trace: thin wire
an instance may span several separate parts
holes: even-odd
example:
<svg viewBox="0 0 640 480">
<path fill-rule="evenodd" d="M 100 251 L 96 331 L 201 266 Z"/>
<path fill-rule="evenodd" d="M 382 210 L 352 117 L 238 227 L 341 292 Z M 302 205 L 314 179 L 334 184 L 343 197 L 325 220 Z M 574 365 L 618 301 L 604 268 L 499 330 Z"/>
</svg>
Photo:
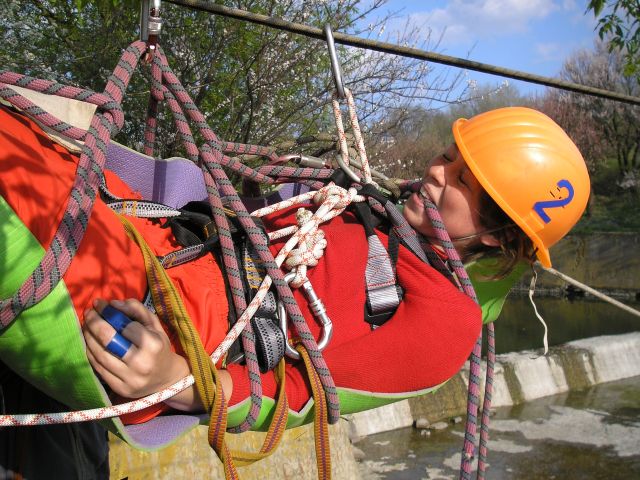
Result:
<svg viewBox="0 0 640 480">
<path fill-rule="evenodd" d="M 629 306 L 587 285 L 569 276 L 550 267 L 544 267 L 536 261 L 536 265 L 540 265 L 547 272 L 558 277 L 567 282 L 579 288 L 587 293 L 592 295 L 621 309 L 638 317 L 640 317 L 640 311 Z"/>
<path fill-rule="evenodd" d="M 377 41 L 346 34 L 334 32 L 333 36 L 335 43 L 387 53 L 466 69 L 524 81 L 532 83 L 588 95 L 636 105 L 640 105 L 640 98 L 610 91 L 515 70 L 509 69 L 471 60 L 439 54 L 434 52 Z M 246 21 L 326 41 L 326 37 L 322 29 L 273 17 L 253 13 L 238 9 L 218 5 L 210 1 L 198 0 L 167 0 L 169 3 L 232 18 Z"/>
</svg>

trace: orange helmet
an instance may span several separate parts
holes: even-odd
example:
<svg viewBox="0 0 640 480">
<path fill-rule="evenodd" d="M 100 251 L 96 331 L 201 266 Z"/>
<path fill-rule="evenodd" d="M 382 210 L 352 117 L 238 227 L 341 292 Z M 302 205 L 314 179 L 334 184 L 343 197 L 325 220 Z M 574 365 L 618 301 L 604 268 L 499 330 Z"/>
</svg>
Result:
<svg viewBox="0 0 640 480">
<path fill-rule="evenodd" d="M 546 115 L 533 109 L 521 107 L 508 107 L 487 112 L 468 119 L 459 119 L 453 125 L 453 134 L 457 145 L 465 161 L 485 190 L 507 214 L 529 237 L 537 249 L 537 258 L 546 267 L 551 267 L 549 248 L 569 232 L 584 212 L 590 192 L 590 180 L 584 160 L 574 143 L 562 129 Z"/>
</svg>

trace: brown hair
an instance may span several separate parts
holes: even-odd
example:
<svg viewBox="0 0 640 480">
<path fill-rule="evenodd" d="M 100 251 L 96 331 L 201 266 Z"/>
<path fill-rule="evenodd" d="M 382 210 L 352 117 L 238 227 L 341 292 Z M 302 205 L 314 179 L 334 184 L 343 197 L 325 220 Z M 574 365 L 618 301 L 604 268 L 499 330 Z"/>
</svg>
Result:
<svg viewBox="0 0 640 480">
<path fill-rule="evenodd" d="M 499 245 L 494 247 L 477 242 L 466 247 L 463 253 L 463 258 L 467 262 L 483 258 L 494 258 L 496 262 L 496 273 L 490 279 L 498 279 L 506 277 L 520 262 L 524 261 L 531 264 L 535 261 L 535 247 L 529 238 L 509 217 L 490 196 L 487 192 L 483 192 L 480 202 L 480 219 L 484 228 L 499 241 Z"/>
</svg>

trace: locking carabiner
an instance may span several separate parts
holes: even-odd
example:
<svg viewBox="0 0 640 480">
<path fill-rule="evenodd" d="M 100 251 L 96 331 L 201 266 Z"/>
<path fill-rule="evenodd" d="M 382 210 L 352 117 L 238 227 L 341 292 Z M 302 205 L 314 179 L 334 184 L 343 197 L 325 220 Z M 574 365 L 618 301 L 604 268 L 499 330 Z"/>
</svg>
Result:
<svg viewBox="0 0 640 480">
<path fill-rule="evenodd" d="M 333 331 L 333 327 L 332 322 L 328 316 L 324 305 L 315 292 L 308 278 L 301 286 L 309 304 L 309 307 L 315 317 L 321 324 L 323 328 L 322 332 L 322 336 L 319 342 L 317 343 L 319 351 L 323 351 L 326 347 L 331 339 Z M 278 315 L 280 319 L 280 327 L 287 338 L 287 315 L 285 307 L 281 300 L 278 300 L 277 307 Z M 291 346 L 287 339 L 285 347 L 285 354 L 289 357 L 296 360 L 300 358 L 300 354 Z M 284 280 L 289 284 L 295 276 L 295 272 L 290 272 L 284 276 Z"/>
</svg>

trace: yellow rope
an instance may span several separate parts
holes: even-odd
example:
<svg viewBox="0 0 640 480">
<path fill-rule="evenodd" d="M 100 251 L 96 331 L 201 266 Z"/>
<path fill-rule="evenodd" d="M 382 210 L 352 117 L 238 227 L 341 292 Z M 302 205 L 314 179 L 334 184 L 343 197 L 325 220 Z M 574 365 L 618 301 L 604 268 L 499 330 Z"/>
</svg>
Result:
<svg viewBox="0 0 640 480">
<path fill-rule="evenodd" d="M 319 479 L 331 479 L 331 466 L 330 445 L 328 427 L 328 416 L 326 400 L 324 390 L 320 379 L 314 367 L 306 350 L 303 345 L 299 344 L 295 348 L 300 354 L 305 364 L 311 387 L 314 400 L 315 417 L 314 420 L 314 436 L 317 466 Z"/>
<path fill-rule="evenodd" d="M 166 272 L 144 239 L 130 222 L 125 217 L 119 216 L 127 234 L 139 247 L 143 255 L 149 287 L 158 316 L 165 324 L 169 325 L 178 336 L 189 363 L 197 391 L 210 417 L 208 441 L 223 463 L 226 478 L 232 480 L 239 478 L 234 461 L 240 466 L 249 465 L 270 455 L 278 447 L 286 427 L 288 412 L 288 405 L 285 388 L 285 359 L 280 360 L 275 374 L 278 385 L 278 398 L 272 421 L 262 446 L 259 452 L 231 452 L 225 441 L 227 422 L 227 408 L 217 370 L 213 362 L 206 352 L 200 338 L 189 317 L 183 302 Z"/>
</svg>

